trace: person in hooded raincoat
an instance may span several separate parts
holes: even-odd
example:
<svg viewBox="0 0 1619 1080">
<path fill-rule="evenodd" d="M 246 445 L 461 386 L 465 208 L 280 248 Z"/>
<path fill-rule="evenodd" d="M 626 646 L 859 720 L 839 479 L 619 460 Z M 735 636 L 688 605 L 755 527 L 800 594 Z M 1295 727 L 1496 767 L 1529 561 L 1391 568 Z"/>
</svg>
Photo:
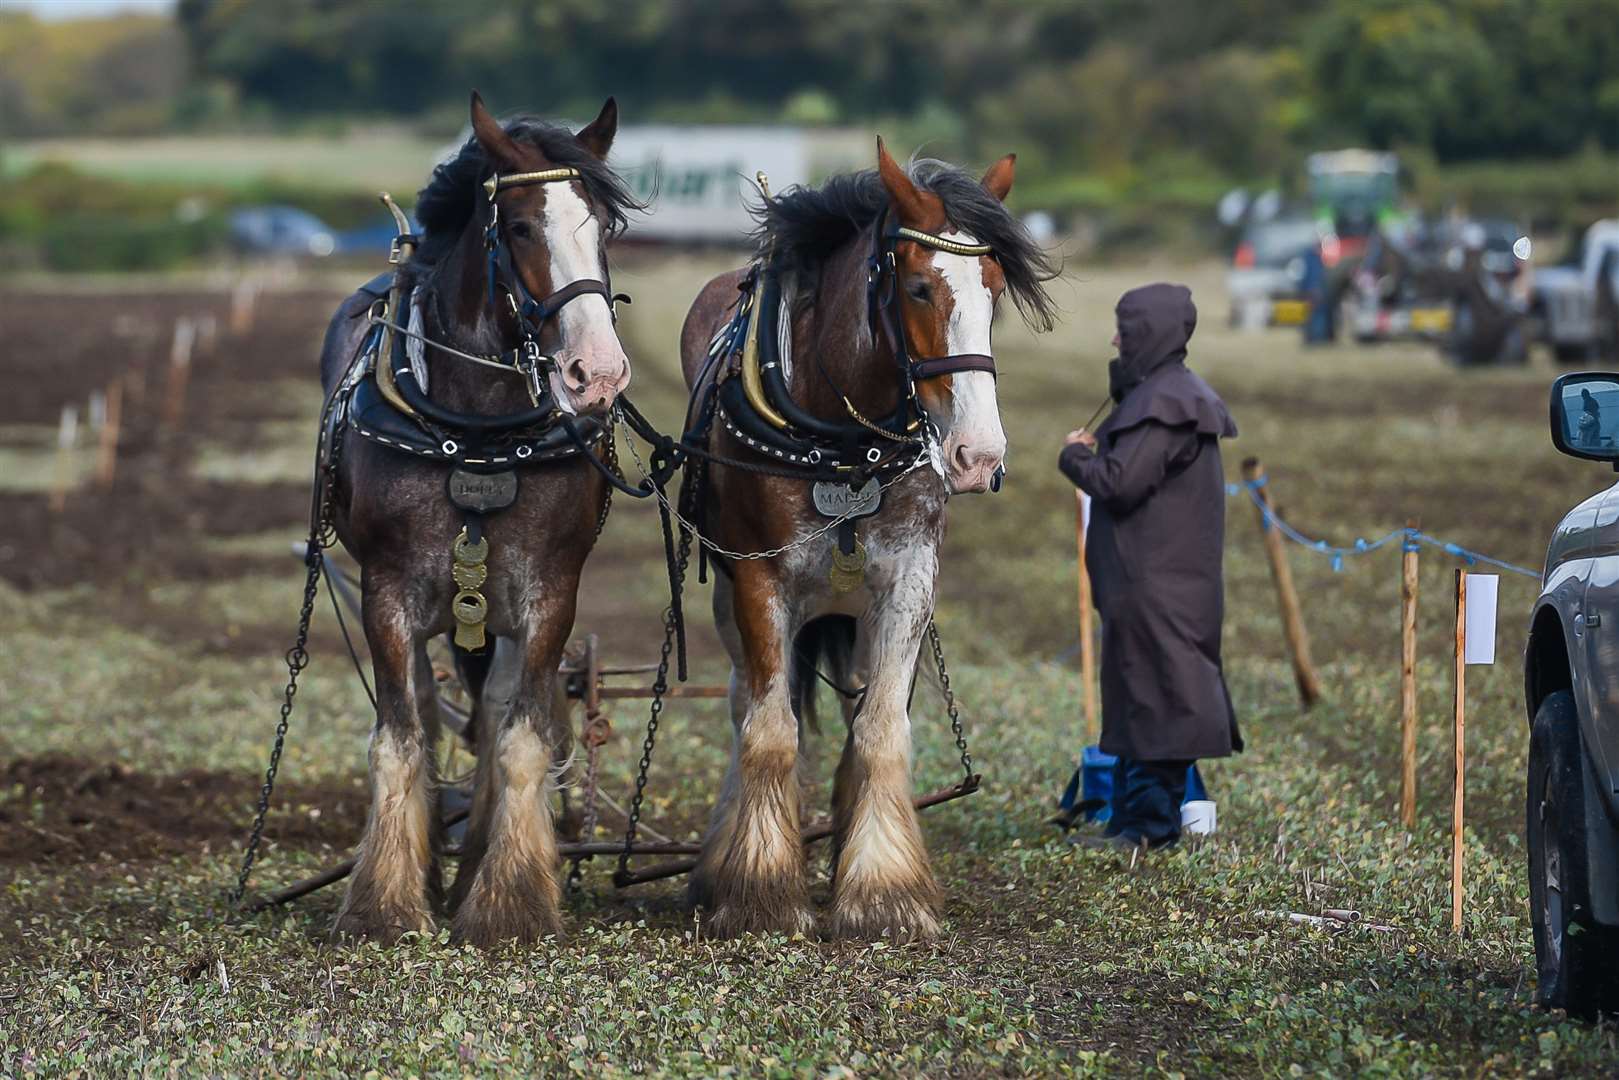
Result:
<svg viewBox="0 0 1619 1080">
<path fill-rule="evenodd" d="M 1101 624 L 1102 751 L 1116 756 L 1112 811 L 1105 836 L 1123 846 L 1161 846 L 1178 840 L 1188 768 L 1198 759 L 1228 756 L 1243 746 L 1221 665 L 1225 480 L 1218 440 L 1238 434 L 1227 407 L 1208 384 L 1185 366 L 1187 346 L 1197 321 L 1190 291 L 1181 285 L 1153 284 L 1126 292 L 1116 307 L 1118 357 L 1110 366 L 1110 390 L 1116 406 L 1095 432 L 1070 432 L 1059 459 L 1060 470 L 1093 499 L 1087 543 L 1087 567 Z"/>
</svg>

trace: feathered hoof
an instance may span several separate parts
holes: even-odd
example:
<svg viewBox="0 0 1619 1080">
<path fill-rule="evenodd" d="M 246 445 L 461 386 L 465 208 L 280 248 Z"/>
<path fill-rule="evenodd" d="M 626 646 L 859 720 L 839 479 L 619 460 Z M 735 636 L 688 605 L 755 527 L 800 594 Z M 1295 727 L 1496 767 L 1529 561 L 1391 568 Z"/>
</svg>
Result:
<svg viewBox="0 0 1619 1080">
<path fill-rule="evenodd" d="M 465 902 L 456 913 L 452 922 L 452 941 L 489 949 L 509 944 L 533 945 L 549 937 L 559 939 L 564 936 L 560 912 L 544 910 L 534 905 L 512 904 L 494 904 L 476 905 Z"/>
<path fill-rule="evenodd" d="M 402 910 L 363 910 L 345 907 L 334 922 L 331 935 L 334 940 L 370 940 L 391 945 L 407 933 L 431 934 L 435 928 L 432 918 L 425 912 Z"/>
<path fill-rule="evenodd" d="M 704 934 L 721 938 L 732 938 L 752 933 L 757 934 L 811 935 L 815 928 L 814 914 L 806 903 L 766 905 L 758 904 L 728 903 L 715 908 L 702 920 Z"/>
<path fill-rule="evenodd" d="M 935 902 L 930 898 L 902 892 L 886 895 L 848 896 L 835 898 L 828 920 L 828 934 L 831 938 L 903 942 L 929 941 L 938 937 L 940 928 Z"/>
</svg>

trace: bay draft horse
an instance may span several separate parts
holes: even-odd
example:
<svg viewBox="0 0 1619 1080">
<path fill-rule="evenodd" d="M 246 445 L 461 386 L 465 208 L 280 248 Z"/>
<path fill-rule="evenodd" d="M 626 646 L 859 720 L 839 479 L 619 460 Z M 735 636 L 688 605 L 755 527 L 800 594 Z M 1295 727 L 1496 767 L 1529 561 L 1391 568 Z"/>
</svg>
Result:
<svg viewBox="0 0 1619 1080">
<path fill-rule="evenodd" d="M 530 410 L 547 381 L 556 414 L 605 415 L 630 381 L 629 361 L 616 333 L 604 245 L 638 205 L 605 161 L 618 126 L 613 99 L 578 133 L 531 118 L 498 122 L 473 94 L 471 137 L 453 159 L 436 168 L 415 209 L 425 232 L 419 249 L 400 270 L 409 310 L 392 313 L 424 337 L 475 355 L 509 355 L 528 336 L 553 360 L 532 382 L 429 347 L 419 354 L 433 404 L 461 414 L 504 417 Z M 449 903 L 456 939 L 478 944 L 534 940 L 560 930 L 559 860 L 549 798 L 557 758 L 571 743 L 566 717 L 552 710 L 559 663 L 575 617 L 577 584 L 608 496 L 604 479 L 578 454 L 522 472 L 515 504 L 487 518 L 487 628 L 513 644 L 522 668 L 504 716 L 481 717 L 478 702 L 491 660 L 457 649 L 457 661 L 474 700 L 478 759 L 475 800 L 461 864 Z M 334 933 L 392 940 L 407 931 L 429 931 L 446 904 L 440 875 L 434 763 L 439 716 L 427 643 L 453 629 L 452 546 L 464 522 L 445 494 L 450 466 L 357 437 L 348 433 L 331 490 L 337 535 L 362 568 L 363 624 L 373 661 L 378 716 L 369 747 L 370 812 Z M 340 307 L 328 330 L 321 363 L 323 385 L 330 396 L 366 335 L 373 296 L 360 292 Z M 546 298 L 538 327 L 523 321 L 513 297 Z"/>
<path fill-rule="evenodd" d="M 835 541 L 827 535 L 770 560 L 719 559 L 712 607 L 732 664 L 730 703 L 734 731 L 732 758 L 691 883 L 691 900 L 710 909 L 709 924 L 719 934 L 810 931 L 814 922 L 808 898 L 797 767 L 802 718 L 813 706 L 816 657 L 825 655 L 835 682 L 865 688 L 861 704 L 844 710 L 849 730 L 834 785 L 835 860 L 828 930 L 838 937 L 918 939 L 937 935 L 939 898 L 912 802 L 909 697 L 920 644 L 931 619 L 948 494 L 988 491 L 1006 450 L 991 359 L 991 323 L 1004 292 L 1035 329 L 1050 329 L 1054 311 L 1043 285 L 1057 270 L 1002 202 L 1013 184 L 1015 156 L 1001 158 L 981 179 L 935 160 L 901 168 L 878 142 L 878 169 L 834 178 L 818 190 L 794 188 L 764 202 L 756 238 L 782 269 L 781 363 L 794 404 L 818 418 L 848 420 L 844 397 L 867 418 L 892 414 L 900 395 L 895 347 L 868 319 L 868 261 L 881 220 L 987 254 L 955 254 L 899 236 L 891 251 L 904 343 L 910 357 L 956 359 L 972 354 L 988 368 L 921 378 L 915 393 L 934 429 L 933 468 L 911 472 L 884 493 L 880 511 L 857 522 L 869 558 L 863 586 L 841 593 L 828 584 Z M 809 483 L 714 463 L 699 523 L 705 534 L 730 551 L 757 552 L 788 544 L 826 522 L 813 507 Z M 746 272 L 740 269 L 709 281 L 688 313 L 682 336 L 683 369 L 689 387 L 700 378 L 715 331 L 726 321 Z M 723 459 L 762 460 L 720 424 L 709 449 Z"/>
</svg>

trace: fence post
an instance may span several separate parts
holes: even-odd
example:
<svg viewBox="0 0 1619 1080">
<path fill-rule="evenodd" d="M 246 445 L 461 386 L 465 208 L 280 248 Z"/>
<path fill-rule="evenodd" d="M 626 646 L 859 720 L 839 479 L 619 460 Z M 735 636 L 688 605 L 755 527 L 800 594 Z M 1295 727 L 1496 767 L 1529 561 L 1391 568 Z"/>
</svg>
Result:
<svg viewBox="0 0 1619 1080">
<path fill-rule="evenodd" d="M 186 395 L 196 337 L 196 326 L 190 318 L 181 317 L 175 321 L 166 386 L 162 422 L 164 429 L 171 431 L 178 429 L 184 413 Z"/>
<path fill-rule="evenodd" d="M 61 410 L 57 440 L 57 447 L 52 484 L 48 505 L 51 512 L 60 514 L 66 507 L 67 492 L 71 479 L 72 466 L 71 457 L 78 438 L 78 408 L 73 405 L 64 405 Z"/>
<path fill-rule="evenodd" d="M 1411 533 L 1418 528 L 1418 520 L 1413 518 L 1407 521 L 1407 532 L 1403 538 L 1401 601 L 1402 610 L 1401 695 L 1401 760 L 1402 764 L 1400 806 L 1401 821 L 1407 829 L 1414 828 L 1416 811 L 1416 733 L 1418 714 L 1415 671 L 1416 657 L 1416 620 L 1419 580 L 1418 569 L 1419 547 Z"/>
<path fill-rule="evenodd" d="M 1095 676 L 1095 648 L 1091 588 L 1086 565 L 1086 523 L 1087 516 L 1086 495 L 1076 488 L 1076 535 L 1080 648 L 1080 665 L 1085 723 L 1085 746 L 1095 746 L 1099 738 L 1098 709 Z"/>
<path fill-rule="evenodd" d="M 1263 466 L 1257 458 L 1249 458 L 1242 463 L 1242 475 L 1259 504 L 1256 509 L 1274 582 L 1277 590 L 1284 631 L 1302 704 L 1308 709 L 1321 699 L 1322 691 L 1309 652 L 1309 646 L 1295 588 L 1283 547 L 1283 537 L 1271 519 L 1271 499 L 1264 483 L 1266 476 Z"/>
<path fill-rule="evenodd" d="M 115 480 L 123 411 L 122 404 L 124 385 L 122 380 L 114 378 L 105 391 L 103 421 L 99 435 L 96 476 L 98 486 L 104 490 L 111 489 Z"/>
<path fill-rule="evenodd" d="M 1453 682 L 1454 760 L 1452 835 L 1452 931 L 1458 933 L 1462 931 L 1464 894 L 1463 877 L 1463 848 L 1465 772 L 1465 701 L 1467 572 L 1459 567 L 1455 572 L 1456 585 Z"/>
</svg>

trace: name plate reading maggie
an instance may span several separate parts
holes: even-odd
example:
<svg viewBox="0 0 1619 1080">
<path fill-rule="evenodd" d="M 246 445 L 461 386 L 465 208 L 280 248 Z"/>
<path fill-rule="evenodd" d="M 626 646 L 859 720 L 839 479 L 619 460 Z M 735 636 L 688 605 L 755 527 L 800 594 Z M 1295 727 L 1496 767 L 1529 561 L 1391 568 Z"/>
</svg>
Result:
<svg viewBox="0 0 1619 1080">
<path fill-rule="evenodd" d="M 463 510 L 483 513 L 508 507 L 515 501 L 518 489 L 518 480 L 515 471 L 482 473 L 456 468 L 450 474 L 448 481 L 448 494 L 453 505 Z"/>
<path fill-rule="evenodd" d="M 812 485 L 812 496 L 816 510 L 824 516 L 834 518 L 846 516 L 863 517 L 877 512 L 881 503 L 881 486 L 877 478 L 873 477 L 857 493 L 849 485 L 829 482 L 817 482 Z"/>
</svg>

